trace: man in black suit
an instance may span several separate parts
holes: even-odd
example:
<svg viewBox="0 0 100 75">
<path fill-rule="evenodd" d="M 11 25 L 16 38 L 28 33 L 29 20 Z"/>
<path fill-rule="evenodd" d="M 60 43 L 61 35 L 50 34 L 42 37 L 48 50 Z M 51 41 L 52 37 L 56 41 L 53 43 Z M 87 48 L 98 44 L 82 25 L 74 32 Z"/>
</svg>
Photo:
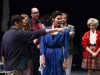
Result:
<svg viewBox="0 0 100 75">
<path fill-rule="evenodd" d="M 37 38 L 33 40 L 34 44 L 31 48 L 32 50 L 32 62 L 33 66 L 31 67 L 33 67 L 32 71 L 33 75 L 38 75 L 39 71 L 38 70 L 40 65 L 39 61 L 40 57 L 40 49 L 39 51 L 40 47 L 40 38 Z M 39 20 L 39 12 L 38 8 L 32 8 L 31 11 L 31 19 L 29 19 L 29 23 L 32 29 L 32 31 L 41 30 L 43 29 L 41 22 Z"/>
</svg>

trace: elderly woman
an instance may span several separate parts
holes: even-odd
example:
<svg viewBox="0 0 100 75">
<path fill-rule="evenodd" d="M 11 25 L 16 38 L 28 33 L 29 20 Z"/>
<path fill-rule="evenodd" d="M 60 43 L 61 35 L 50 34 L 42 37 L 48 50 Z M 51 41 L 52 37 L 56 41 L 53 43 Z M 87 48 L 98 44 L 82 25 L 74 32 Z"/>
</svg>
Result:
<svg viewBox="0 0 100 75">
<path fill-rule="evenodd" d="M 90 30 L 86 32 L 82 38 L 82 45 L 84 49 L 83 54 L 82 68 L 89 70 L 88 71 L 88 75 L 92 75 L 93 74 L 93 70 L 95 70 L 97 74 L 98 75 L 100 75 L 100 31 L 96 30 L 96 29 L 99 24 L 98 23 L 99 21 L 98 20 L 94 18 L 90 18 L 87 22 L 87 24 L 90 29 Z"/>
</svg>

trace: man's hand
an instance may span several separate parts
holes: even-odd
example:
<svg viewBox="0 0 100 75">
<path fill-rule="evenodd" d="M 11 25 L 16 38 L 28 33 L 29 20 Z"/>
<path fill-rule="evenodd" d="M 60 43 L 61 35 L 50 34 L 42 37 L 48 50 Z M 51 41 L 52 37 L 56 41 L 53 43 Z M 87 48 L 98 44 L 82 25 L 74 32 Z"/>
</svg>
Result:
<svg viewBox="0 0 100 75">
<path fill-rule="evenodd" d="M 58 30 L 57 31 L 64 33 L 62 32 L 64 32 L 64 28 L 54 28 Z"/>
<path fill-rule="evenodd" d="M 40 44 L 39 45 L 38 43 L 37 48 L 40 49 Z"/>
<path fill-rule="evenodd" d="M 69 34 L 73 34 L 73 32 L 69 32 Z"/>
<path fill-rule="evenodd" d="M 33 42 L 35 45 L 37 43 L 38 39 L 34 39 Z"/>
</svg>

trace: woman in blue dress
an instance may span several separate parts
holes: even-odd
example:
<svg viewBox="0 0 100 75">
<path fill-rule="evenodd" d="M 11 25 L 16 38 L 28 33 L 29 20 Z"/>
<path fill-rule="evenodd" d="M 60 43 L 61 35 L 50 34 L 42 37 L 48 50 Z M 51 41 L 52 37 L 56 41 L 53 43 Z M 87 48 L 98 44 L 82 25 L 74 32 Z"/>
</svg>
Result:
<svg viewBox="0 0 100 75">
<path fill-rule="evenodd" d="M 41 64 L 44 69 L 43 70 L 43 75 L 66 75 L 65 70 L 65 69 L 67 66 L 66 62 L 67 62 L 68 53 L 69 47 L 69 30 L 66 28 L 65 27 L 64 33 L 59 32 L 51 33 L 53 34 L 48 34 L 44 36 L 41 37 L 40 50 L 42 58 L 41 57 L 42 61 L 41 59 Z M 57 11 L 56 11 L 52 13 L 52 19 L 53 23 L 52 21 L 52 26 L 44 28 L 47 29 L 51 29 L 60 28 L 61 26 L 61 21 L 62 17 L 61 16 L 61 12 Z M 64 49 L 62 49 L 62 46 L 64 46 Z"/>
</svg>

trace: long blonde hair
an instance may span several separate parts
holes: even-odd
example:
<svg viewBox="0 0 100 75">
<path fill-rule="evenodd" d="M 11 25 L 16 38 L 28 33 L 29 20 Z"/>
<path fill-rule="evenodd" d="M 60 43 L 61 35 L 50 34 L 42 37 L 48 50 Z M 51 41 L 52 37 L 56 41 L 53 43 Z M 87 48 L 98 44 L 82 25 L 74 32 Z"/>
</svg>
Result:
<svg viewBox="0 0 100 75">
<path fill-rule="evenodd" d="M 23 30 L 28 31 L 32 30 L 31 29 L 31 25 L 30 27 L 29 23 L 25 26 L 23 26 Z M 29 16 L 26 14 L 24 14 L 20 15 L 25 18 L 27 17 L 29 20 Z"/>
</svg>

